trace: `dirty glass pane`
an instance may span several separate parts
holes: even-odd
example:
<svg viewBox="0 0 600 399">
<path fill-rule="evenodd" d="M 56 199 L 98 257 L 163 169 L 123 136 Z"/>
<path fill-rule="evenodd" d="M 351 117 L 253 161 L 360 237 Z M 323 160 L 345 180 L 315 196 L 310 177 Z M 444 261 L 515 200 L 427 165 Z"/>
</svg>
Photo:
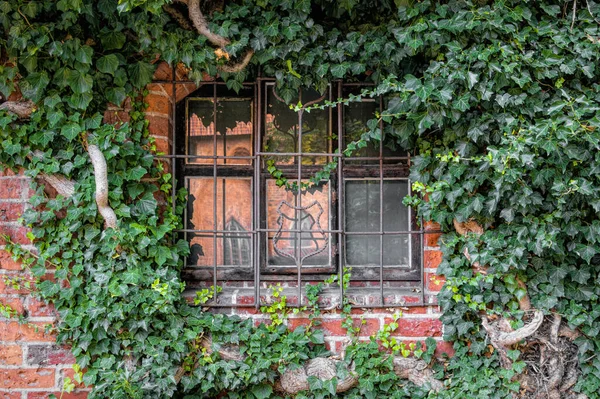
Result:
<svg viewBox="0 0 600 399">
<path fill-rule="evenodd" d="M 367 124 L 368 121 L 377 117 L 376 113 L 380 110 L 379 99 L 364 98 L 361 102 L 352 102 L 344 106 L 343 114 L 344 142 L 346 146 L 352 142 L 360 140 L 363 134 L 369 131 Z M 362 157 L 374 157 L 379 158 L 381 142 L 380 137 L 376 137 L 369 140 L 366 147 L 361 148 L 357 148 L 347 160 L 353 164 L 378 164 L 379 160 L 354 160 L 351 158 Z M 382 154 L 384 158 L 406 156 L 406 154 L 395 142 L 394 138 L 390 136 L 386 136 Z M 359 90 L 357 93 L 346 92 L 346 97 L 350 94 L 358 94 Z"/>
<path fill-rule="evenodd" d="M 345 188 L 345 219 L 346 231 L 359 233 L 380 231 L 380 186 L 378 180 L 368 180 L 347 180 Z M 407 207 L 402 204 L 402 199 L 408 194 L 408 182 L 404 180 L 383 180 L 383 232 L 409 231 L 409 212 Z M 380 265 L 380 235 L 368 235 L 347 235 L 345 259 L 348 266 Z M 393 235 L 383 235 L 383 266 L 407 265 L 409 258 L 409 234 Z"/>
<path fill-rule="evenodd" d="M 248 99 L 221 99 L 217 102 L 216 113 L 216 130 L 214 116 L 214 102 L 209 99 L 188 99 L 188 155 L 247 156 L 252 155 L 251 144 L 253 127 L 252 122 L 252 101 Z M 251 159 L 218 159 L 217 164 L 251 164 Z M 203 164 L 213 164 L 213 159 L 207 158 L 190 159 L 188 163 Z"/>
<path fill-rule="evenodd" d="M 251 179 L 239 178 L 217 178 L 216 206 L 214 200 L 214 180 L 210 178 L 188 178 L 188 193 L 187 222 L 186 229 L 205 230 L 217 230 L 222 231 L 216 234 L 217 239 L 216 256 L 217 265 L 234 265 L 251 267 L 251 261 L 252 199 Z M 215 254 L 214 239 L 211 233 L 202 233 L 187 233 L 190 242 L 192 254 L 188 260 L 188 265 L 211 266 L 215 263 Z"/>
<path fill-rule="evenodd" d="M 302 119 L 302 129 L 300 129 L 299 113 L 291 109 L 274 91 L 274 86 L 267 86 L 267 97 L 265 121 L 266 128 L 263 140 L 263 150 L 269 152 L 300 152 L 300 131 L 302 132 L 301 151 L 315 153 L 327 153 L 329 149 L 329 110 L 312 110 L 308 112 L 303 112 Z M 322 97 L 317 91 L 305 89 L 301 91 L 299 96 L 293 100 L 291 104 L 296 104 L 300 101 L 304 103 L 320 99 Z M 302 163 L 308 165 L 326 163 L 326 157 L 307 156 L 302 158 Z M 282 156 L 275 159 L 276 163 L 284 165 L 295 163 L 294 157 Z"/>
<path fill-rule="evenodd" d="M 330 234 L 321 231 L 330 229 L 330 188 L 328 183 L 302 193 L 300 204 L 296 194 L 282 187 L 277 187 L 275 180 L 267 180 L 266 187 L 267 227 L 276 231 L 268 233 L 267 253 L 268 265 L 295 265 L 297 260 L 301 261 L 303 265 L 321 265 L 326 266 L 330 264 Z"/>
</svg>

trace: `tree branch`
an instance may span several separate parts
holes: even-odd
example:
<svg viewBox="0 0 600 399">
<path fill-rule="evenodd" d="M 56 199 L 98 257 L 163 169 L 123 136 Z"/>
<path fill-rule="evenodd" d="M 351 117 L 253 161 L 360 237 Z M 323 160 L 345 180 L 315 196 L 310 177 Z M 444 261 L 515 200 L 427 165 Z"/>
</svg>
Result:
<svg viewBox="0 0 600 399">
<path fill-rule="evenodd" d="M 249 50 L 244 56 L 242 60 L 239 63 L 231 65 L 223 65 L 218 67 L 219 70 L 223 72 L 232 73 L 237 73 L 241 71 L 248 65 L 254 54 L 254 50 Z"/>
<path fill-rule="evenodd" d="M 108 188 L 107 167 L 105 158 L 103 154 L 97 146 L 92 144 L 88 144 L 88 152 L 94 169 L 94 173 L 96 189 L 95 197 L 98 209 L 105 221 L 106 228 L 117 229 L 117 218 L 115 213 L 108 203 Z"/>
<path fill-rule="evenodd" d="M 212 44 L 222 48 L 229 44 L 231 42 L 229 40 L 221 36 L 210 31 L 208 24 L 200 8 L 200 0 L 188 0 L 187 4 L 188 8 L 189 17 L 192 22 L 198 33 L 206 37 Z"/>
</svg>

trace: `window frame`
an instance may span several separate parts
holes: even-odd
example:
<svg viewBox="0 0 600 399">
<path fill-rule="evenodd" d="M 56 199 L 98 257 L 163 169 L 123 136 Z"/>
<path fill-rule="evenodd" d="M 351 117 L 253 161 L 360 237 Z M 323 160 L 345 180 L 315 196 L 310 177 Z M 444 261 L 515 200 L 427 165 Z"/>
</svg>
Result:
<svg viewBox="0 0 600 399">
<path fill-rule="evenodd" d="M 348 234 L 344 225 L 344 203 L 346 182 L 354 180 L 371 180 L 380 182 L 380 190 L 386 180 L 405 180 L 410 194 L 411 186 L 408 171 L 410 164 L 410 153 L 402 157 L 383 157 L 383 145 L 379 146 L 378 163 L 364 165 L 346 161 L 370 161 L 373 157 L 358 157 L 346 158 L 340 150 L 345 148 L 344 119 L 346 110 L 343 106 L 327 107 L 330 136 L 337 133 L 337 150 L 333 139 L 328 139 L 328 153 L 323 154 L 327 162 L 333 159 L 340 160 L 329 181 L 329 201 L 330 225 L 326 232 L 329 236 L 330 265 L 325 268 L 312 268 L 291 266 L 294 270 L 285 271 L 281 268 L 270 268 L 267 260 L 268 248 L 267 207 L 265 203 L 267 181 L 273 177 L 266 171 L 265 160 L 270 152 L 262 150 L 266 127 L 267 88 L 275 84 L 275 79 L 258 78 L 256 82 L 245 84 L 244 88 L 253 88 L 252 111 L 251 155 L 243 158 L 251 160 L 248 165 L 217 164 L 220 155 L 212 156 L 213 164 L 191 164 L 187 161 L 195 156 L 188 156 L 189 124 L 188 106 L 184 105 L 184 113 L 181 105 L 197 98 L 193 93 L 180 102 L 175 112 L 180 119 L 183 112 L 185 125 L 184 140 L 186 148 L 176 148 L 176 161 L 177 181 L 187 183 L 189 178 L 202 177 L 213 179 L 226 178 L 250 178 L 252 190 L 252 226 L 248 234 L 251 238 L 251 266 L 243 272 L 218 270 L 216 251 L 211 272 L 201 273 L 190 269 L 186 263 L 182 274 L 185 280 L 197 282 L 212 280 L 214 285 L 228 280 L 253 282 L 256 294 L 255 299 L 260 302 L 260 286 L 262 282 L 275 281 L 297 282 L 299 289 L 304 282 L 321 281 L 335 273 L 341 278 L 345 264 L 345 238 Z M 420 294 L 422 303 L 424 273 L 423 266 L 424 232 L 417 227 L 417 219 L 412 209 L 408 206 L 408 216 L 409 229 L 398 234 L 409 234 L 408 273 L 395 266 L 386 268 L 382 263 L 383 253 L 383 223 L 377 233 L 380 238 L 380 265 L 370 267 L 366 265 L 357 266 L 352 271 L 352 280 L 360 282 L 379 282 L 380 286 L 372 290 L 380 292 L 381 302 L 378 306 L 402 306 L 406 305 L 385 302 L 383 283 L 392 281 L 408 283 L 406 287 Z M 293 169 L 297 169 L 298 181 L 308 178 L 324 165 L 302 165 L 302 156 L 307 156 L 299 149 L 298 162 L 280 167 L 284 172 L 293 173 Z M 370 86 L 366 84 L 348 84 L 337 80 L 329 85 L 326 99 L 341 98 L 345 88 L 352 87 L 360 88 Z M 216 101 L 227 99 L 217 95 L 219 82 L 211 81 L 202 83 L 213 88 L 212 100 L 216 109 Z M 181 138 L 181 120 L 178 118 L 175 133 Z M 380 192 L 380 224 L 383 218 L 383 197 Z M 188 234 L 195 232 L 186 227 L 180 230 L 186 239 Z M 396 165 L 385 163 L 396 158 L 406 163 Z M 384 100 L 380 97 L 378 103 L 380 111 L 384 109 Z M 302 290 L 298 289 L 299 296 L 302 303 Z M 213 237 L 218 238 L 216 234 L 225 232 L 213 232 Z M 384 133 L 383 124 L 380 121 L 380 129 Z M 301 234 L 289 230 L 287 234 Z M 225 159 L 232 157 L 224 154 Z M 224 247 L 226 238 L 222 238 Z"/>
</svg>

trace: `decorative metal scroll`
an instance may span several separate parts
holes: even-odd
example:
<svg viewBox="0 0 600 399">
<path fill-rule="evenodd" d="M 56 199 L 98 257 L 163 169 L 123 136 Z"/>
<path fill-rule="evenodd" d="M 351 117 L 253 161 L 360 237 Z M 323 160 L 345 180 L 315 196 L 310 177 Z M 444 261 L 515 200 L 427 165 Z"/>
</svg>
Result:
<svg viewBox="0 0 600 399">
<path fill-rule="evenodd" d="M 277 219 L 277 223 L 279 227 L 273 239 L 274 245 L 274 251 L 279 255 L 291 259 L 296 263 L 302 263 L 305 259 L 322 253 L 328 246 L 328 241 L 320 223 L 320 216 L 324 213 L 324 209 L 318 201 L 314 201 L 308 205 L 300 207 L 292 205 L 283 199 L 278 206 L 276 211 L 279 215 Z M 301 218 L 295 216 L 300 214 L 300 212 L 306 212 L 307 217 L 312 217 L 314 223 L 310 230 L 304 231 L 301 227 Z M 288 232 L 295 238 L 288 238 L 282 237 L 284 221 L 291 221 L 295 228 L 290 230 L 298 230 L 300 231 Z M 313 243 L 314 247 L 308 248 L 302 248 L 301 241 L 308 241 Z M 295 243 L 292 247 L 283 247 L 279 245 L 282 241 L 290 241 Z M 292 210 L 294 216 L 290 216 L 281 210 L 285 206 Z M 318 209 L 317 214 L 313 216 L 309 211 L 313 206 Z M 311 238 L 303 238 L 302 233 L 311 233 Z M 321 235 L 315 239 L 314 234 Z M 299 260 L 297 257 L 297 251 L 300 255 Z M 312 228 L 316 225 L 316 230 Z M 323 243 L 321 247 L 320 241 Z M 296 250 L 299 246 L 299 251 Z"/>
</svg>

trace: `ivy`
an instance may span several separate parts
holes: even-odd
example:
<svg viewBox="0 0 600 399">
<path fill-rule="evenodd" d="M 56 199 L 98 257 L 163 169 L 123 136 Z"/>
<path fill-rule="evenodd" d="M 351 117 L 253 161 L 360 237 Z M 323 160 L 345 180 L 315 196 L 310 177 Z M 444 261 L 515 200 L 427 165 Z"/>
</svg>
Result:
<svg viewBox="0 0 600 399">
<path fill-rule="evenodd" d="M 324 92 L 329 82 L 339 78 L 374 82 L 373 90 L 322 106 L 326 107 L 384 94 L 387 110 L 373 118 L 360 140 L 341 150 L 348 154 L 383 136 L 412 151 L 411 177 L 414 195 L 405 200 L 426 219 L 438 222 L 446 233 L 442 238 L 444 256 L 440 271 L 448 280 L 439 298 L 447 338 L 455 340 L 456 355 L 446 363 L 433 366 L 447 388 L 435 394 L 397 377 L 382 342 L 393 351 L 411 351 L 432 362 L 433 344 L 413 350 L 390 340 L 387 328 L 368 343 L 354 343 L 347 348 L 345 362 L 353 363 L 360 382 L 343 397 L 443 398 L 460 397 L 508 398 L 519 390 L 518 375 L 525 374 L 524 349 L 518 346 L 507 352 L 511 367 L 503 367 L 501 356 L 490 348 L 480 320 L 490 315 L 508 320 L 517 329 L 530 317 L 518 305 L 527 296 L 535 309 L 561 316 L 568 326 L 576 329 L 580 376 L 573 390 L 597 399 L 600 386 L 599 296 L 600 228 L 599 84 L 600 6 L 596 1 L 378 1 L 314 0 L 234 1 L 208 12 L 211 30 L 230 42 L 217 52 L 202 35 L 183 29 L 164 9 L 173 5 L 163 0 L 0 1 L 0 91 L 4 100 L 19 93 L 36 105 L 28 119 L 0 110 L 0 165 L 15 169 L 24 167 L 30 177 L 59 174 L 76 182 L 73 196 L 49 197 L 34 179 L 31 206 L 22 216 L 37 250 L 31 252 L 11 243 L 7 246 L 34 277 L 37 295 L 54 303 L 61 317 L 56 327 L 58 342 L 71 345 L 86 384 L 95 385 L 90 397 L 213 397 L 224 393 L 233 399 L 277 397 L 272 387 L 279 370 L 296 367 L 326 351 L 317 325 L 289 332 L 281 322 L 255 327 L 251 321 L 207 313 L 184 302 L 179 272 L 188 248 L 173 232 L 180 224 L 181 210 L 162 206 L 162 200 L 173 194 L 169 174 L 153 159 L 141 100 L 159 59 L 190 68 L 189 77 L 200 80 L 204 72 L 214 76 L 226 66 L 253 50 L 251 61 L 242 71 L 219 73 L 231 90 L 259 75 L 276 77 L 278 93 L 290 102 L 299 87 L 312 87 Z M 94 173 L 85 148 L 90 143 L 98 145 L 108 162 L 110 204 L 119 218 L 119 229 L 105 229 L 94 199 Z M 217 345 L 239 345 L 247 359 L 229 362 L 203 350 L 198 342 L 208 333 Z M 112 126 L 101 122 L 108 103 L 119 105 L 128 97 L 134 100 L 129 122 Z M 336 397 L 333 381 L 310 380 L 310 397 Z M 453 233 L 455 223 L 477 222 L 484 229 L 483 235 Z M 330 163 L 310 180 L 313 185 L 327 179 L 338 165 Z M 294 188 L 272 164 L 269 168 L 280 184 Z M 1 314 L 25 321 L 4 303 Z M 198 293 L 197 305 L 210 299 L 210 292 Z M 279 315 L 286 308 L 282 303 L 270 313 Z M 473 265 L 485 267 L 485 274 L 474 273 Z M 315 303 L 320 288 L 309 294 Z M 175 193 L 182 204 L 185 193 Z"/>
</svg>

